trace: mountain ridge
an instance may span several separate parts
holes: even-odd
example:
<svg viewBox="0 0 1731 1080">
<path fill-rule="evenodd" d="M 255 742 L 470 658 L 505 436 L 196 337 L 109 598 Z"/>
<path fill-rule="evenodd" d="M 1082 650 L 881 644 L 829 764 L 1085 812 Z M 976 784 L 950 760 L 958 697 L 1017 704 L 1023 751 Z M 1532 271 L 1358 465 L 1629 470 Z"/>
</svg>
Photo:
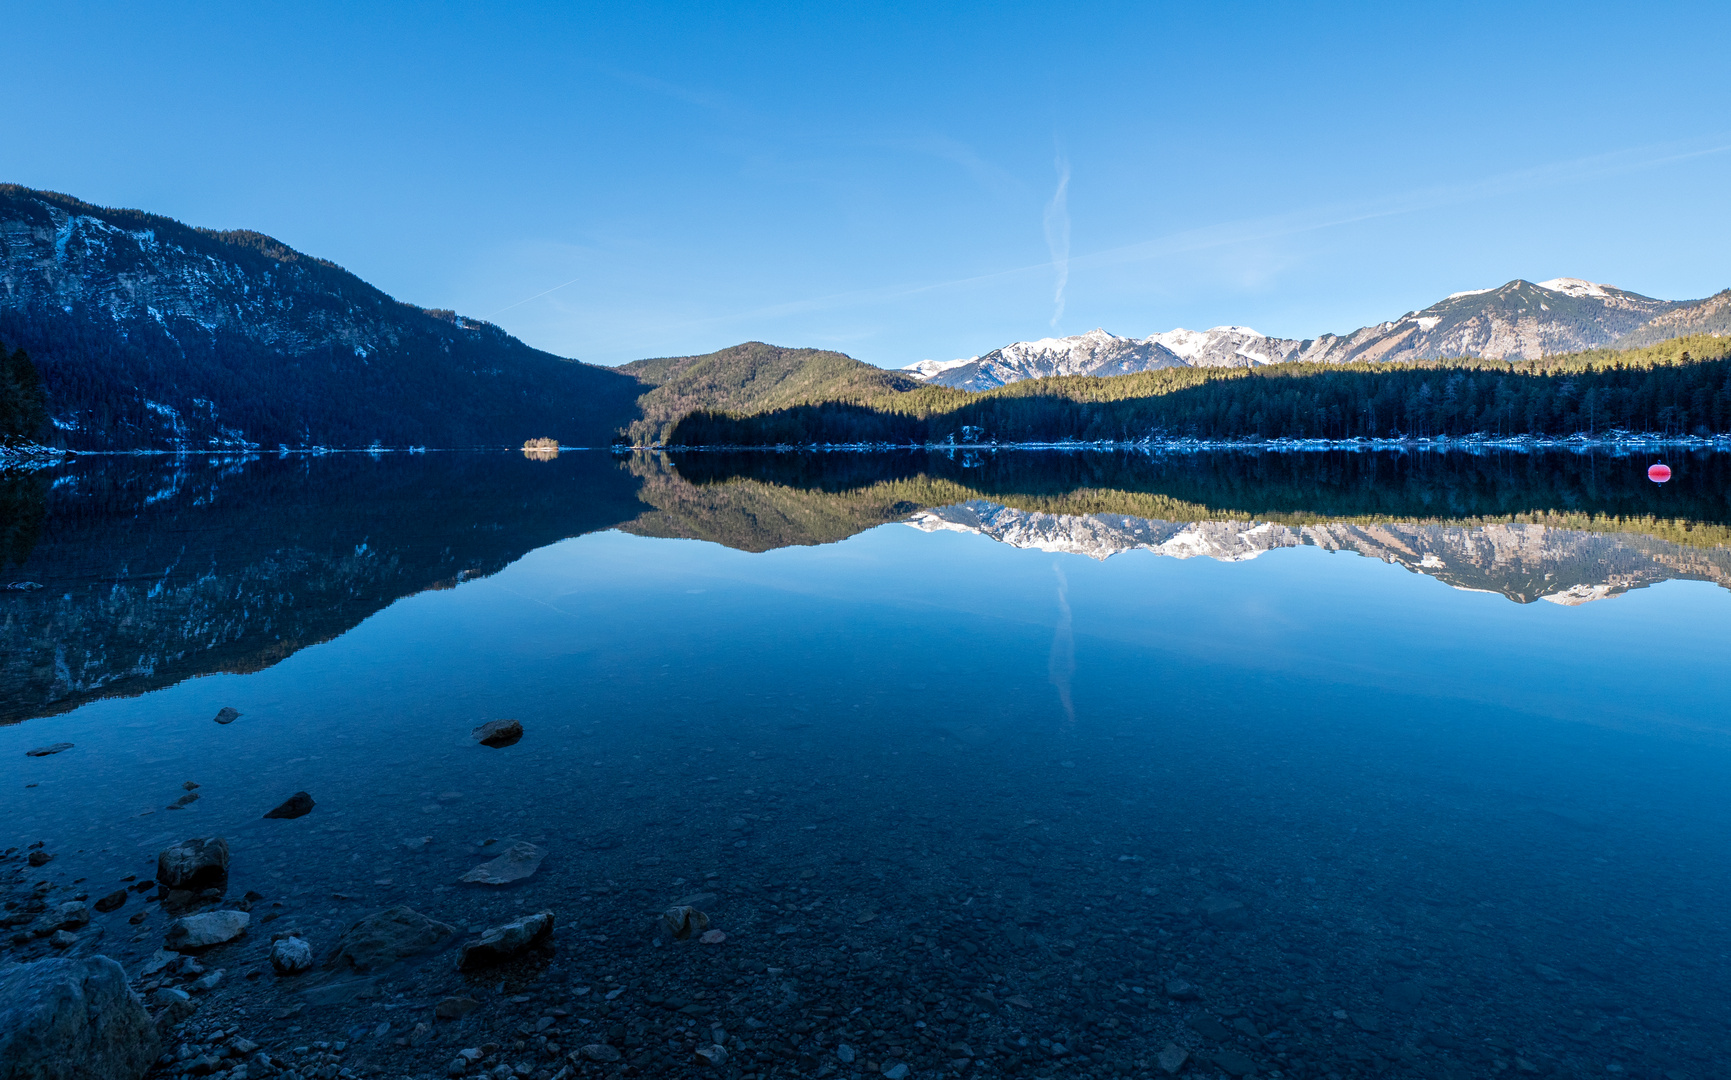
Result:
<svg viewBox="0 0 1731 1080">
<path fill-rule="evenodd" d="M 969 360 L 923 361 L 900 369 L 928 384 L 980 392 L 1026 379 L 1073 375 L 1115 375 L 1173 367 L 1253 367 L 1294 361 L 1322 364 L 1457 359 L 1531 359 L 1610 346 L 1629 348 L 1697 333 L 1731 333 L 1731 290 L 1695 301 L 1665 301 L 1579 278 L 1558 278 L 1536 283 L 1517 278 L 1499 287 L 1459 291 L 1428 307 L 1342 335 L 1326 334 L 1303 340 L 1265 336 L 1246 326 L 1226 325 L 1199 332 L 1180 328 L 1139 338 L 1119 337 L 1101 329 L 1067 337 L 1013 343 Z"/>
</svg>

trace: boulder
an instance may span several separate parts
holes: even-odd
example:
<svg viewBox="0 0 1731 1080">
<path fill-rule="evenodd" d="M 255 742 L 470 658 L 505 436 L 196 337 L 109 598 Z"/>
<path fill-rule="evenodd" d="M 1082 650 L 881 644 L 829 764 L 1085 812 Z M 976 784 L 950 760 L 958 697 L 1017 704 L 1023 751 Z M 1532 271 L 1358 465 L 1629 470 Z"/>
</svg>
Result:
<svg viewBox="0 0 1731 1080">
<path fill-rule="evenodd" d="M 462 882 L 496 885 L 505 884 L 528 877 L 534 873 L 546 855 L 546 850 L 525 842 L 517 842 L 496 858 L 478 866 L 462 876 Z"/>
<path fill-rule="evenodd" d="M 457 965 L 459 970 L 471 970 L 504 962 L 521 953 L 550 935 L 554 926 L 554 915 L 548 911 L 542 911 L 487 929 L 479 940 L 464 947 Z"/>
<path fill-rule="evenodd" d="M 493 748 L 502 748 L 518 742 L 523 737 L 523 728 L 520 722 L 514 719 L 502 719 L 489 722 L 473 729 L 471 733 L 472 738 L 483 745 Z"/>
<path fill-rule="evenodd" d="M 309 793 L 301 791 L 296 793 L 280 805 L 264 815 L 265 819 L 289 819 L 298 818 L 310 813 L 315 804 Z"/>
<path fill-rule="evenodd" d="M 662 915 L 663 928 L 675 939 L 682 940 L 688 939 L 694 932 L 701 933 L 709 928 L 710 922 L 707 916 L 696 908 L 687 905 L 672 907 Z"/>
<path fill-rule="evenodd" d="M 269 956 L 270 963 L 277 973 L 284 976 L 297 974 L 311 968 L 314 960 L 312 948 L 306 940 L 297 936 L 290 935 L 274 941 Z"/>
<path fill-rule="evenodd" d="M 207 888 L 226 887 L 229 859 L 228 845 L 223 837 L 190 839 L 166 849 L 159 854 L 156 880 L 167 889 L 197 892 Z"/>
<path fill-rule="evenodd" d="M 126 975 L 118 963 L 104 955 L 79 958 L 54 958 L 0 968 L 0 1080 L 139 1080 L 161 1050 L 158 1033 L 140 999 L 128 988 Z"/>
<path fill-rule="evenodd" d="M 94 905 L 96 911 L 107 914 L 117 910 L 125 904 L 130 894 L 128 889 L 122 888 L 104 896 L 96 901 Z"/>
<path fill-rule="evenodd" d="M 444 941 L 455 932 L 453 927 L 433 920 L 404 905 L 369 915 L 353 924 L 341 937 L 329 963 L 334 966 L 365 972 L 385 967 L 422 952 Z"/>
<path fill-rule="evenodd" d="M 168 948 L 183 951 L 207 948 L 233 940 L 244 933 L 251 919 L 250 914 L 241 911 L 219 910 L 184 916 L 172 923 L 165 936 L 165 944 Z"/>
<path fill-rule="evenodd" d="M 231 723 L 241 715 L 238 711 L 231 707 L 224 707 L 214 718 L 215 723 L 225 725 Z"/>
</svg>

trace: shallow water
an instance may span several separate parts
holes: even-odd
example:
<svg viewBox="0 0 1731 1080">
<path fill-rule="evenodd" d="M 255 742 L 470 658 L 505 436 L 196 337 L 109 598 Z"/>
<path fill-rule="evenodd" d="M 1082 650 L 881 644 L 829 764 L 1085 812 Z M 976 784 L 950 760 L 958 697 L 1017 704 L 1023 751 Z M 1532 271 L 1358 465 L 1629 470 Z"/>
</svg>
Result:
<svg viewBox="0 0 1731 1080">
<path fill-rule="evenodd" d="M 685 1071 L 679 1023 L 630 1010 L 667 980 L 705 986 L 702 964 L 726 964 L 705 1018 L 740 1037 L 728 1074 L 808 1075 L 906 1060 L 917 1074 L 1147 1076 L 1168 1043 L 1191 1051 L 1190 1072 L 1289 1075 L 1723 1075 L 1731 1026 L 1731 688 L 1731 567 L 1721 459 L 1687 458 L 1665 490 L 1639 479 L 1645 460 L 1561 455 L 1470 459 L 1331 454 L 1199 459 L 652 460 L 569 454 L 552 463 L 483 456 L 210 463 L 90 462 L 12 482 L 14 579 L 44 588 L 6 594 L 0 847 L 43 841 L 56 860 L 27 877 L 103 893 L 179 838 L 224 834 L 234 851 L 230 896 L 249 890 L 324 949 L 361 914 L 404 903 L 465 929 L 545 907 L 561 919 L 558 958 L 469 991 L 541 996 L 599 1030 L 617 1017 L 628 1062 L 647 1074 Z M 95 921 L 78 946 L 138 964 L 160 944 L 164 918 L 128 925 L 140 901 Z M 653 945 L 655 912 L 694 892 L 728 943 Z M 372 1027 L 381 1003 L 311 997 L 281 1038 Z M 456 879 L 516 839 L 548 851 L 532 879 L 491 891 Z M 429 964 L 385 979 L 380 1000 L 425 1008 L 455 976 Z M 378 1048 L 390 1071 L 441 1075 L 462 1033 L 430 1046 Z M 266 977 L 212 1010 L 275 1007 L 299 992 Z M 501 750 L 475 745 L 469 729 L 500 716 L 522 720 L 525 738 Z M 259 816 L 300 789 L 318 805 L 296 821 Z M 269 934 L 255 934 L 226 963 L 258 966 Z M 37 759 L 23 752 L 60 741 L 74 749 Z M 609 1006 L 583 987 L 626 986 Z"/>
</svg>

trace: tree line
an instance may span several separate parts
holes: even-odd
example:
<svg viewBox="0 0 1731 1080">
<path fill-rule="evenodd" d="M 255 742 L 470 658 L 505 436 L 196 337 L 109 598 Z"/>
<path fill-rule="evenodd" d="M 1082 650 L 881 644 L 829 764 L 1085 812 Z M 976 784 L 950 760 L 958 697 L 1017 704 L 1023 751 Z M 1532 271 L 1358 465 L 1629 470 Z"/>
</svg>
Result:
<svg viewBox="0 0 1731 1080">
<path fill-rule="evenodd" d="M 1681 435 L 1731 433 L 1731 338 L 1695 336 L 1627 352 L 1600 350 L 1528 361 L 1448 360 L 1413 363 L 1283 364 L 1241 369 L 1172 368 L 1111 377 L 1070 377 L 1022 381 L 979 394 L 936 387 L 848 400 L 818 402 L 754 414 L 702 410 L 685 416 L 670 433 L 668 444 L 750 446 L 867 443 L 1134 441 L 1145 438 L 1256 439 L 1334 439 L 1444 436 L 1599 435 L 1615 430 Z"/>
</svg>

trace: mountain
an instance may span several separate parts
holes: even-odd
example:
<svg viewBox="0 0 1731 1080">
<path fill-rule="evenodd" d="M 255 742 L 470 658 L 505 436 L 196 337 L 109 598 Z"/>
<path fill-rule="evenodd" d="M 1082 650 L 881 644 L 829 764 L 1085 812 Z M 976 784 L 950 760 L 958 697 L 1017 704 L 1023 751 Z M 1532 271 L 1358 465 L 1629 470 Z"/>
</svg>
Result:
<svg viewBox="0 0 1731 1080">
<path fill-rule="evenodd" d="M 1343 335 L 1327 334 L 1307 340 L 1272 338 L 1243 326 L 1223 326 L 1204 331 L 1179 329 L 1138 339 L 1117 337 L 1100 329 L 1072 337 L 1015 343 L 968 361 L 923 361 L 904 370 L 930 384 L 982 391 L 1020 380 L 1072 374 L 1107 375 L 1174 367 L 1252 367 L 1284 362 L 1402 361 L 1452 358 L 1529 359 L 1608 346 L 1632 347 L 1697 333 L 1731 334 L 1731 289 L 1699 301 L 1664 301 L 1581 279 L 1559 278 L 1535 284 L 1518 279 L 1497 288 L 1458 292 L 1425 309 Z"/>
<path fill-rule="evenodd" d="M 840 353 L 824 350 L 783 348 L 759 342 L 749 342 L 708 354 L 639 360 L 621 366 L 620 371 L 636 378 L 646 389 L 637 403 L 642 416 L 626 430 L 632 444 L 643 445 L 662 442 L 677 421 L 690 412 L 701 409 L 750 414 L 820 402 L 852 403 L 918 389 L 922 383 L 908 375 L 884 370 Z"/>
<path fill-rule="evenodd" d="M 41 375 L 53 428 L 39 437 L 71 448 L 96 450 L 398 445 L 517 445 L 531 437 L 553 437 L 572 445 L 606 445 L 615 429 L 634 418 L 638 381 L 617 371 L 571 361 L 531 348 L 489 323 L 399 302 L 327 260 L 310 257 L 258 232 L 204 230 L 141 211 L 100 208 L 60 194 L 0 184 L 0 341 L 27 351 Z"/>
<path fill-rule="evenodd" d="M 1690 548 L 1641 534 L 1610 534 L 1515 522 L 1472 527 L 1435 524 L 1377 524 L 1326 523 L 1298 526 L 1271 522 L 1150 520 L 1119 514 L 1064 515 L 1021 510 L 978 499 L 911 514 L 906 523 L 925 532 L 954 531 L 980 534 L 1014 547 L 1102 559 L 1135 550 L 1182 559 L 1205 557 L 1228 562 L 1246 561 L 1277 549 L 1311 546 L 1376 558 L 1437 579 L 1459 590 L 1494 592 L 1522 604 L 1542 600 L 1571 607 L 1674 579 L 1703 580 L 1731 589 L 1731 550 Z"/>
</svg>

